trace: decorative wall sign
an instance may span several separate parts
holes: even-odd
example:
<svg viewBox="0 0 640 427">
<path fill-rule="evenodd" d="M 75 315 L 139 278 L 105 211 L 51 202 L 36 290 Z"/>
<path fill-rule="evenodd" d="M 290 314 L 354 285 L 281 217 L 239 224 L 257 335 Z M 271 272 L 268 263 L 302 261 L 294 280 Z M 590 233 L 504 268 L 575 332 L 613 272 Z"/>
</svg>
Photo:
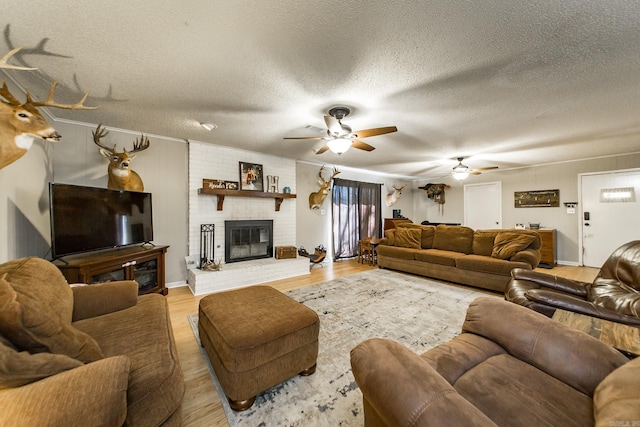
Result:
<svg viewBox="0 0 640 427">
<path fill-rule="evenodd" d="M 263 166 L 259 164 L 248 163 L 244 162 L 239 162 L 240 176 L 240 190 L 264 191 L 263 174 Z"/>
<path fill-rule="evenodd" d="M 554 190 L 525 191 L 523 192 L 514 192 L 514 204 L 515 208 L 542 207 L 559 207 L 559 188 Z"/>
<path fill-rule="evenodd" d="M 213 179 L 203 179 L 203 188 L 216 189 L 238 190 L 238 182 L 236 181 L 217 180 Z"/>
</svg>

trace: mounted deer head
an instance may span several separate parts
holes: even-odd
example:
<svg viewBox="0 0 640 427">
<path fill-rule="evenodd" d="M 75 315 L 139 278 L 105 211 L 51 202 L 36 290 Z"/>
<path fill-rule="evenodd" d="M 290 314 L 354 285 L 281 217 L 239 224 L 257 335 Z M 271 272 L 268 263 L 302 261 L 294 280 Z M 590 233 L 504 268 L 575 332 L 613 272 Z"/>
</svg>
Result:
<svg viewBox="0 0 640 427">
<path fill-rule="evenodd" d="M 309 196 L 309 205 L 310 209 L 319 209 L 321 206 L 331 186 L 331 183 L 334 177 L 340 173 L 337 168 L 334 167 L 331 177 L 327 180 L 324 179 L 322 174 L 325 168 L 323 164 L 318 174 L 319 178 L 320 189 L 316 192 L 311 193 Z"/>
<path fill-rule="evenodd" d="M 100 154 L 109 160 L 108 173 L 108 188 L 113 189 L 119 189 L 137 191 L 144 191 L 144 185 L 140 176 L 134 171 L 130 169 L 130 163 L 137 156 L 131 155 L 147 149 L 150 143 L 147 137 L 142 134 L 140 140 L 136 139 L 133 146 L 133 150 L 130 152 L 125 149 L 121 152 L 117 152 L 115 143 L 111 149 L 100 142 L 101 138 L 105 137 L 109 133 L 100 123 L 93 133 L 94 144 L 98 145 Z"/>
<path fill-rule="evenodd" d="M 0 94 L 6 101 L 0 100 L 0 170 L 24 156 L 31 147 L 35 138 L 40 138 L 50 141 L 58 141 L 61 137 L 52 126 L 48 124 L 36 107 L 44 106 L 65 109 L 95 109 L 99 107 L 88 107 L 83 105 L 88 93 L 78 102 L 74 104 L 59 104 L 54 101 L 54 93 L 58 82 L 56 81 L 52 84 L 46 101 L 34 101 L 27 90 L 26 101 L 22 103 L 10 93 L 5 81 L 3 81 Z M 7 60 L 21 48 L 16 48 L 0 59 L 0 68 L 18 70 L 32 70 L 32 68 L 14 66 L 7 64 Z"/>
<path fill-rule="evenodd" d="M 393 190 L 393 192 L 387 194 L 386 199 L 386 204 L 387 206 L 391 206 L 397 202 L 397 201 L 400 197 L 402 193 L 402 192 L 407 185 L 406 183 L 405 185 L 397 189 L 396 185 L 392 186 Z"/>
</svg>

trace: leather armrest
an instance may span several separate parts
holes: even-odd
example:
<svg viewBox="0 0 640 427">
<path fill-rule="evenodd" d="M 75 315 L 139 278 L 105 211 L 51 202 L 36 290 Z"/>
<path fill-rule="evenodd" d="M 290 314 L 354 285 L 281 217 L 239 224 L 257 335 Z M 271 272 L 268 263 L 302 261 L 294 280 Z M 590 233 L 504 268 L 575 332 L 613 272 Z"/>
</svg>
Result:
<svg viewBox="0 0 640 427">
<path fill-rule="evenodd" d="M 366 417 L 379 418 L 380 423 L 375 425 L 399 426 L 410 425 L 415 426 L 440 425 L 496 426 L 489 418 L 456 392 L 454 388 L 425 361 L 418 354 L 398 343 L 387 339 L 371 339 L 358 344 L 351 352 L 351 364 L 356 381 L 364 396 L 365 410 L 371 411 Z"/>
<path fill-rule="evenodd" d="M 115 281 L 106 283 L 84 286 L 76 286 L 72 287 L 74 299 L 72 320 L 76 321 L 109 313 L 125 309 L 136 305 L 138 296 L 138 284 L 134 281 Z"/>
<path fill-rule="evenodd" d="M 127 393 L 130 362 L 126 356 L 117 356 L 101 360 L 63 372 L 21 387 L 0 390 L 0 425 L 14 425 L 89 426 L 108 426 L 123 425 L 127 411 Z"/>
<path fill-rule="evenodd" d="M 534 366 L 561 381 L 592 397 L 596 386 L 612 371 L 628 361 L 621 353 L 609 346 L 586 334 L 578 331 L 534 311 L 513 303 L 493 298 L 481 297 L 473 301 L 468 308 L 462 331 L 479 335 L 496 342 L 513 356 Z"/>
<path fill-rule="evenodd" d="M 616 311 L 600 306 L 588 301 L 573 297 L 572 296 L 542 289 L 533 289 L 525 292 L 525 296 L 532 301 L 565 310 L 583 314 L 594 317 L 624 324 L 640 326 L 640 318 L 626 315 Z"/>
<path fill-rule="evenodd" d="M 535 271 L 522 269 L 517 268 L 517 269 L 512 270 L 511 274 L 513 278 L 521 280 L 527 280 L 546 287 L 586 298 L 587 294 L 587 287 L 588 283 L 573 280 Z"/>
</svg>

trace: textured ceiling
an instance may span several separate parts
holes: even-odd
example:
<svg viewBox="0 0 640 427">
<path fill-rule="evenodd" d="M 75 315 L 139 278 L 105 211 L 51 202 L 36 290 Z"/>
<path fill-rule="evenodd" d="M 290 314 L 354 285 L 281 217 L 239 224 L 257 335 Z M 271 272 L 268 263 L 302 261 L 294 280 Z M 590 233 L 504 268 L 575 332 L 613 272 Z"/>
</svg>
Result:
<svg viewBox="0 0 640 427">
<path fill-rule="evenodd" d="M 6 75 L 39 98 L 45 97 L 51 81 L 60 80 L 58 102 L 75 102 L 83 91 L 91 92 L 87 104 L 101 106 L 97 111 L 49 110 L 57 117 L 177 138 L 202 141 L 310 161 L 362 168 L 394 175 L 430 178 L 449 173 L 460 155 L 470 167 L 498 166 L 503 169 L 640 151 L 640 8 L 635 1 L 602 0 L 496 1 L 348 1 L 252 0 L 112 1 L 33 0 L 18 2 L 3 2 L 3 54 L 13 47 L 25 46 L 10 62 L 37 67 L 38 71 L 7 71 Z M 369 153 L 353 149 L 339 157 L 330 152 L 315 156 L 316 141 L 282 140 L 286 136 L 322 136 L 318 131 L 304 126 L 324 127 L 323 115 L 334 105 L 349 105 L 353 113 L 343 121 L 355 130 L 395 125 L 399 132 L 364 139 L 377 149 Z M 198 122 L 213 122 L 219 126 L 212 133 L 200 128 Z"/>
</svg>

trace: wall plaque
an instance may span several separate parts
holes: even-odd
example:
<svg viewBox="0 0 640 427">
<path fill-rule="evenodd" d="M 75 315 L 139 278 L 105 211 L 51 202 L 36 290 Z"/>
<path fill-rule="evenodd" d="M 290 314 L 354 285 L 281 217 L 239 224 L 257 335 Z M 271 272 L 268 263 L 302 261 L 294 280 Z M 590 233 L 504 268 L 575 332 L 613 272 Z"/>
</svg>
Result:
<svg viewBox="0 0 640 427">
<path fill-rule="evenodd" d="M 542 207 L 559 207 L 559 188 L 554 190 L 546 190 L 532 191 L 514 192 L 514 202 L 515 208 Z"/>
</svg>

